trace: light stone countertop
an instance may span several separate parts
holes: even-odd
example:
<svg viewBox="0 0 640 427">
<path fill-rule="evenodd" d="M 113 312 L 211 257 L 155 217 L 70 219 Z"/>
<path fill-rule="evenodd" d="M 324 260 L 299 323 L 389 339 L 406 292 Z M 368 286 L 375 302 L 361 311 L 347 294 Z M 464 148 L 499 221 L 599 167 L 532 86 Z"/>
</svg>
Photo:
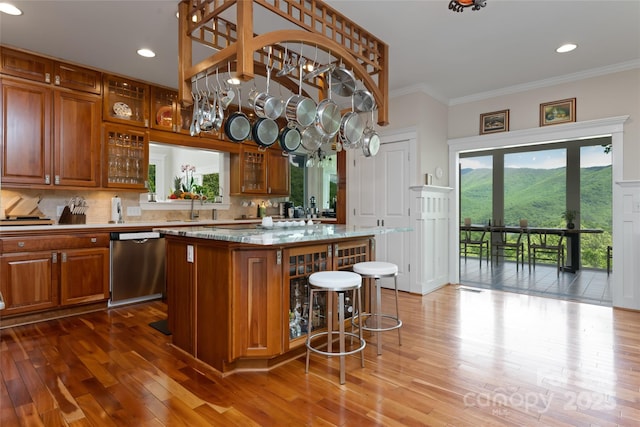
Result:
<svg viewBox="0 0 640 427">
<path fill-rule="evenodd" d="M 268 246 L 322 240 L 358 237 L 390 233 L 411 231 L 413 229 L 406 227 L 363 227 L 333 224 L 319 224 L 299 226 L 281 227 L 276 226 L 267 228 L 257 224 L 234 224 L 230 225 L 211 225 L 188 227 L 157 227 L 153 230 L 166 235 L 216 240 Z"/>
</svg>

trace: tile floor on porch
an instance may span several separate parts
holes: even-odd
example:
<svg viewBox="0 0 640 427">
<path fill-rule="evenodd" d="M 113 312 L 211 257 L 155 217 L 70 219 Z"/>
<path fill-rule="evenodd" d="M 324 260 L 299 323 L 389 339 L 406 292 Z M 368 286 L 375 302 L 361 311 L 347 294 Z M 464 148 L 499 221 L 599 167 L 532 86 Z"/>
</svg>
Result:
<svg viewBox="0 0 640 427">
<path fill-rule="evenodd" d="M 595 269 L 582 269 L 575 273 L 563 272 L 557 277 L 555 265 L 536 264 L 536 268 L 530 271 L 527 263 L 517 271 L 515 262 L 509 261 L 490 266 L 484 261 L 481 268 L 477 258 L 468 257 L 466 263 L 463 256 L 460 261 L 460 283 L 467 286 L 540 296 L 606 306 L 612 306 L 612 297 L 610 285 L 610 277 L 605 270 Z"/>
</svg>

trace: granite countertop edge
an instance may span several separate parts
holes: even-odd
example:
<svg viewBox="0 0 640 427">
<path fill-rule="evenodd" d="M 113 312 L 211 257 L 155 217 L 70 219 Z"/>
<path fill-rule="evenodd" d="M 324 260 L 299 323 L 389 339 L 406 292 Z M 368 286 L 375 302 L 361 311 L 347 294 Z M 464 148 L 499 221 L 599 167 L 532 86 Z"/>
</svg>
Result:
<svg viewBox="0 0 640 427">
<path fill-rule="evenodd" d="M 342 225 L 315 224 L 311 226 L 304 226 L 285 228 L 264 228 L 251 227 L 249 223 L 247 228 L 229 229 L 213 226 L 179 227 L 157 227 L 153 230 L 165 235 L 214 240 L 268 246 L 312 241 L 359 237 L 397 232 L 411 231 L 413 229 L 406 227 L 369 227 Z"/>
</svg>

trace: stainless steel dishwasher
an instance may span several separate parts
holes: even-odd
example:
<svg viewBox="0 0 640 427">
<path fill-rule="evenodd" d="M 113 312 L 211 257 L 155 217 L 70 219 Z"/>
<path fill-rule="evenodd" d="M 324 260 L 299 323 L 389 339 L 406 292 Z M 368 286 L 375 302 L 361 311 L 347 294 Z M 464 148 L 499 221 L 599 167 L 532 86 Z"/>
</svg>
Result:
<svg viewBox="0 0 640 427">
<path fill-rule="evenodd" d="M 111 294 L 109 306 L 113 306 L 161 298 L 165 293 L 165 251 L 164 240 L 158 232 L 147 231 L 143 232 L 112 232 L 110 246 L 110 288 Z"/>
</svg>

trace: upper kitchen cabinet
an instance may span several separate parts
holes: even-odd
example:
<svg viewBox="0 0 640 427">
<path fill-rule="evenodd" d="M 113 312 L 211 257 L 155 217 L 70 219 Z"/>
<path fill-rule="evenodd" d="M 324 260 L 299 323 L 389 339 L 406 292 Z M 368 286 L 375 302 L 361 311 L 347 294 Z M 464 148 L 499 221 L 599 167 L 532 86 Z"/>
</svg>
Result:
<svg viewBox="0 0 640 427">
<path fill-rule="evenodd" d="M 188 108 L 183 108 L 178 101 L 178 92 L 174 90 L 159 87 L 155 86 L 151 86 L 151 128 L 154 129 L 189 134 L 189 128 L 193 112 L 192 107 Z"/>
<path fill-rule="evenodd" d="M 288 157 L 282 156 L 282 151 L 274 148 L 265 149 L 243 144 L 240 154 L 231 154 L 231 174 L 230 187 L 232 195 L 255 195 L 288 196 L 290 192 L 289 185 L 289 174 Z"/>
<path fill-rule="evenodd" d="M 150 86 L 140 82 L 112 75 L 105 74 L 103 78 L 103 120 L 132 126 L 149 127 L 149 106 Z"/>
<path fill-rule="evenodd" d="M 0 47 L 0 72 L 3 74 L 48 84 L 52 84 L 56 86 L 100 95 L 102 86 L 101 79 L 101 72 L 71 64 L 57 61 L 20 51 L 4 47 Z"/>
<path fill-rule="evenodd" d="M 52 185 L 74 187 L 98 187 L 98 160 L 100 141 L 100 97 L 92 94 L 63 89 L 52 88 L 48 85 L 4 77 L 0 81 L 0 94 L 2 102 L 2 184 L 9 187 L 29 186 L 44 187 Z"/>
<path fill-rule="evenodd" d="M 147 186 L 148 160 L 148 152 L 149 148 L 147 132 L 142 130 L 114 124 L 104 124 L 104 154 L 103 187 L 137 190 L 145 190 Z"/>
</svg>

